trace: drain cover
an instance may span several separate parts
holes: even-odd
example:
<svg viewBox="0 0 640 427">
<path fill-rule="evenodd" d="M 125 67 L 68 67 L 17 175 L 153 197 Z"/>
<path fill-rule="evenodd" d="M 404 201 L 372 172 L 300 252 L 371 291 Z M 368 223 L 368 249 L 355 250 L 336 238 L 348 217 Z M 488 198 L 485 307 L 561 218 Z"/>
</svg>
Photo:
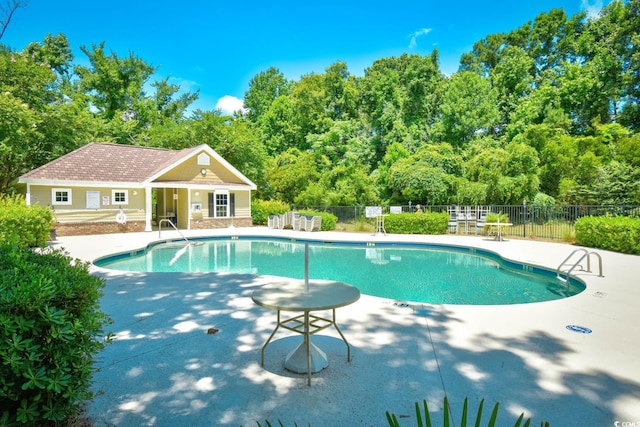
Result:
<svg viewBox="0 0 640 427">
<path fill-rule="evenodd" d="M 573 332 L 581 333 L 584 334 L 588 334 L 592 333 L 592 329 L 583 326 L 575 325 L 567 325 L 566 328 L 567 329 Z"/>
</svg>

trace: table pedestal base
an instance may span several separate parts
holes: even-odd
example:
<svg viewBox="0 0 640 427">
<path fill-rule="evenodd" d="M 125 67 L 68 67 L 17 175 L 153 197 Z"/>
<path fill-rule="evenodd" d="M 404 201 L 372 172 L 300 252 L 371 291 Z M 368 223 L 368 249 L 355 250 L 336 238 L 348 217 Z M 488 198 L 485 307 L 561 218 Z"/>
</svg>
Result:
<svg viewBox="0 0 640 427">
<path fill-rule="evenodd" d="M 328 366 L 328 359 L 326 353 L 324 352 L 311 342 L 309 348 L 309 354 L 307 351 L 307 344 L 303 341 L 292 351 L 286 356 L 284 367 L 288 370 L 297 373 L 308 373 L 308 369 L 312 373 L 318 372 Z M 308 366 L 308 361 L 310 362 Z"/>
</svg>

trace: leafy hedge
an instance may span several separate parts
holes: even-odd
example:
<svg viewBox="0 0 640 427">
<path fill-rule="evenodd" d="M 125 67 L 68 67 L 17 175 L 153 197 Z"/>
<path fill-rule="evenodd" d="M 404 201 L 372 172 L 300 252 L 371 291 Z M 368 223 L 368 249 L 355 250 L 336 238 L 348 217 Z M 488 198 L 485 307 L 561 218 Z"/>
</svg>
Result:
<svg viewBox="0 0 640 427">
<path fill-rule="evenodd" d="M 575 228 L 576 242 L 580 245 L 584 246 L 604 249 L 629 254 L 640 255 L 640 218 L 634 218 L 618 216 L 602 216 L 598 217 L 583 217 L 578 219 L 575 224 Z"/>
<path fill-rule="evenodd" d="M 330 213 L 326 212 L 313 211 L 309 210 L 296 211 L 302 215 L 320 216 L 322 218 L 321 227 L 321 231 L 330 231 L 335 229 L 337 222 L 338 218 L 334 215 Z"/>
<path fill-rule="evenodd" d="M 253 200 L 251 206 L 252 222 L 256 225 L 268 225 L 268 216 L 273 215 L 282 214 L 289 211 L 290 209 L 289 205 L 283 202 L 270 200 Z"/>
<path fill-rule="evenodd" d="M 445 234 L 447 230 L 449 215 L 445 212 L 440 213 L 427 212 L 423 213 L 413 213 L 393 214 L 385 217 L 384 228 L 388 233 L 399 234 Z"/>
<path fill-rule="evenodd" d="M 79 404 L 93 396 L 89 390 L 94 370 L 93 365 L 94 355 L 104 348 L 106 341 L 97 339 L 110 319 L 99 310 L 99 300 L 104 283 L 103 279 L 89 274 L 87 264 L 72 260 L 64 253 L 58 250 L 41 253 L 22 247 L 2 245 L 0 249 L 0 376 L 0 425 L 36 425 L 40 426 L 57 425 L 77 414 Z"/>
<path fill-rule="evenodd" d="M 49 208 L 37 205 L 27 206 L 25 199 L 21 195 L 13 196 L 8 196 L 4 195 L 0 197 L 0 244 L 5 244 L 32 247 L 45 247 L 50 237 L 51 229 L 53 225 L 53 215 Z"/>
</svg>

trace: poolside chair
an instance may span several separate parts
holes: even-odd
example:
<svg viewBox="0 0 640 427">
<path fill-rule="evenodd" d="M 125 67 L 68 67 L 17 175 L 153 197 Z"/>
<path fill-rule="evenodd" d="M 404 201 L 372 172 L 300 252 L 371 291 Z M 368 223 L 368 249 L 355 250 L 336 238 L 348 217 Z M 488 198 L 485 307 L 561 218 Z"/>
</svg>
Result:
<svg viewBox="0 0 640 427">
<path fill-rule="evenodd" d="M 457 225 L 458 227 L 457 218 L 458 206 L 449 206 L 447 210 L 447 211 L 449 215 L 448 228 L 448 232 L 453 233 L 457 233 L 458 230 Z"/>
<path fill-rule="evenodd" d="M 304 230 L 310 232 L 316 229 L 319 230 L 321 229 L 321 225 L 322 217 L 320 216 L 305 216 L 304 219 Z"/>
<path fill-rule="evenodd" d="M 452 233 L 457 233 L 458 229 L 457 227 L 458 225 L 456 212 L 449 212 L 448 231 Z"/>
<path fill-rule="evenodd" d="M 300 231 L 303 229 L 306 217 L 297 213 L 294 213 L 291 224 L 293 229 L 296 231 Z"/>
<path fill-rule="evenodd" d="M 462 229 L 466 233 L 468 230 L 468 212 L 469 206 L 464 206 L 462 207 L 456 207 L 456 223 L 457 221 L 456 228 L 457 232 Z"/>
<path fill-rule="evenodd" d="M 272 229 L 276 228 L 280 228 L 279 225 L 280 215 L 269 215 L 268 220 L 268 228 Z"/>
<path fill-rule="evenodd" d="M 290 211 L 280 215 L 279 222 L 279 229 L 283 229 L 285 228 L 292 227 L 293 225 L 293 216 L 298 214 L 292 211 Z"/>
<path fill-rule="evenodd" d="M 484 233 L 484 229 L 487 215 L 488 215 L 488 211 L 483 210 L 479 211 L 478 217 L 475 226 L 475 231 L 477 235 L 479 230 L 481 234 Z"/>
</svg>

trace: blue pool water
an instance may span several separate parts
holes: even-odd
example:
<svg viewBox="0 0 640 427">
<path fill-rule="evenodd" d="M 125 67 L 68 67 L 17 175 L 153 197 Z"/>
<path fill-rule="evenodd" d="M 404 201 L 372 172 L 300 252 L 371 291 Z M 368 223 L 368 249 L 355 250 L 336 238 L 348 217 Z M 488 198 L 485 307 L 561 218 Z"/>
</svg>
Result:
<svg viewBox="0 0 640 427">
<path fill-rule="evenodd" d="M 143 250 L 102 258 L 93 263 L 99 267 L 118 270 L 149 272 L 216 272 L 273 275 L 303 279 L 305 244 L 309 247 L 309 278 L 314 279 L 325 279 L 341 281 L 358 287 L 362 293 L 396 300 L 440 304 L 465 304 L 486 305 L 527 303 L 554 300 L 574 295 L 584 290 L 584 283 L 574 278 L 567 284 L 556 279 L 555 272 L 544 268 L 506 260 L 491 252 L 479 249 L 451 246 L 420 244 L 394 244 L 338 243 L 307 241 L 296 241 L 288 239 L 234 238 L 191 240 L 196 243 L 185 247 L 184 241 L 155 244 Z"/>
</svg>

